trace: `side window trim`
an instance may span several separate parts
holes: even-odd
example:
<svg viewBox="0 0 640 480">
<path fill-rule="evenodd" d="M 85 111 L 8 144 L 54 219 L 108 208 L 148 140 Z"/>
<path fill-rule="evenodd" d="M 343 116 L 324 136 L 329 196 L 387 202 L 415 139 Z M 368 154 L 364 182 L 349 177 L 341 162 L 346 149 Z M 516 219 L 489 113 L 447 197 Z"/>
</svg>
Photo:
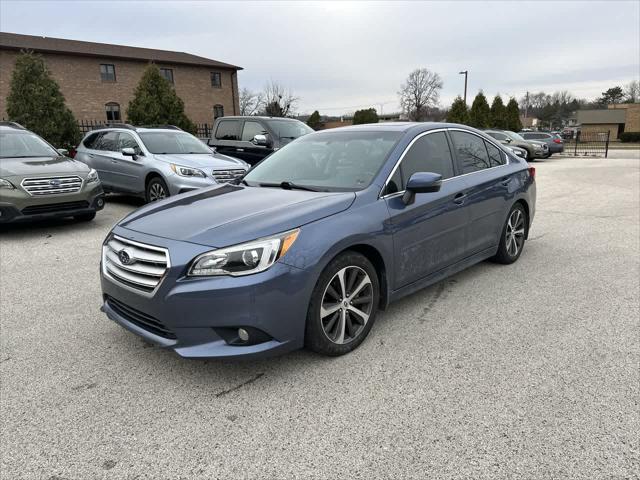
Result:
<svg viewBox="0 0 640 480">
<path fill-rule="evenodd" d="M 457 176 L 463 176 L 470 175 L 501 167 L 508 166 L 510 163 L 509 157 L 499 145 L 495 139 L 489 135 L 485 138 L 469 130 L 462 129 L 458 128 L 448 128 L 447 131 L 459 131 L 471 134 L 476 136 L 488 143 L 498 148 L 505 160 L 504 164 L 472 172 L 466 173 L 462 173 Z M 457 160 L 457 151 L 458 150 L 454 149 L 454 153 Z M 456 160 L 457 164 L 459 162 Z M 447 181 L 447 179 L 442 181 Z M 486 151 L 486 144 L 485 149 Z"/>
</svg>

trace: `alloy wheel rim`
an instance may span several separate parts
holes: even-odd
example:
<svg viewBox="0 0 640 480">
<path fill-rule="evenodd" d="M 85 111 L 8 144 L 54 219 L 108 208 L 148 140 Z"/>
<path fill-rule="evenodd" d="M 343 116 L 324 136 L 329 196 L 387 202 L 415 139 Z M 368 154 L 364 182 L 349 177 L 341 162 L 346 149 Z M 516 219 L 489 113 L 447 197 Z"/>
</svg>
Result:
<svg viewBox="0 0 640 480">
<path fill-rule="evenodd" d="M 521 250 L 524 240 L 525 231 L 524 216 L 520 209 L 516 209 L 511 214 L 508 220 L 505 236 L 507 252 L 511 257 L 516 257 Z"/>
<path fill-rule="evenodd" d="M 151 186 L 150 191 L 150 201 L 154 201 L 163 199 L 167 197 L 166 192 L 162 185 L 158 183 L 155 183 Z"/>
<path fill-rule="evenodd" d="M 320 310 L 320 319 L 323 330 L 328 339 L 335 344 L 346 344 L 356 339 L 364 329 L 369 319 L 373 309 L 373 287 L 370 277 L 361 267 L 349 266 L 338 271 L 328 283 L 323 295 Z"/>
</svg>

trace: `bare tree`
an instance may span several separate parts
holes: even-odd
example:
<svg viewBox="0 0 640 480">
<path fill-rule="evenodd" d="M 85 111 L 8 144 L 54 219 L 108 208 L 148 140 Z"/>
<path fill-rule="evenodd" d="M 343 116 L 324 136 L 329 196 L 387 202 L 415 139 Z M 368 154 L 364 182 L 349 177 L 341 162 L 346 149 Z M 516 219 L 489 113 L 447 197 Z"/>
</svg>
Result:
<svg viewBox="0 0 640 480">
<path fill-rule="evenodd" d="M 405 83 L 401 85 L 401 89 L 398 93 L 403 111 L 407 114 L 410 119 L 414 121 L 420 121 L 425 119 L 429 113 L 429 109 L 438 105 L 440 91 L 443 85 L 440 75 L 425 68 L 417 69 L 410 73 Z"/>
<path fill-rule="evenodd" d="M 261 106 L 262 102 L 262 96 L 260 93 L 254 92 L 245 87 L 240 90 L 239 95 L 239 99 L 240 115 L 245 116 L 254 115 L 258 110 Z"/>
<path fill-rule="evenodd" d="M 292 115 L 295 105 L 299 99 L 291 91 L 280 84 L 272 80 L 266 85 L 262 95 L 262 110 L 265 115 L 277 117 L 284 117 Z"/>
<path fill-rule="evenodd" d="M 625 85 L 624 90 L 625 98 L 625 102 L 630 103 L 636 103 L 640 102 L 640 81 L 634 80 Z"/>
</svg>

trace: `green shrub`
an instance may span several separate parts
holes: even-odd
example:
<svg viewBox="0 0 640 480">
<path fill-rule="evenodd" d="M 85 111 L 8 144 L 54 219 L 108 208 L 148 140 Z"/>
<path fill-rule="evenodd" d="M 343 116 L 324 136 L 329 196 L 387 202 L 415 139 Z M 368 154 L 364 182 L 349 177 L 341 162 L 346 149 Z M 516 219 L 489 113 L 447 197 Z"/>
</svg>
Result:
<svg viewBox="0 0 640 480">
<path fill-rule="evenodd" d="M 68 107 L 56 81 L 52 78 L 41 56 L 30 52 L 23 52 L 17 57 L 10 84 L 10 90 L 7 99 L 7 113 L 10 120 L 17 122 L 39 135 L 58 148 L 74 148 L 80 140 L 81 134 L 74 116 Z"/>
<path fill-rule="evenodd" d="M 620 134 L 620 141 L 625 143 L 632 142 L 640 142 L 640 132 L 624 132 Z"/>
<path fill-rule="evenodd" d="M 356 111 L 353 118 L 353 125 L 361 124 L 378 123 L 379 119 L 376 111 L 373 107 L 368 109 L 365 109 Z"/>
</svg>

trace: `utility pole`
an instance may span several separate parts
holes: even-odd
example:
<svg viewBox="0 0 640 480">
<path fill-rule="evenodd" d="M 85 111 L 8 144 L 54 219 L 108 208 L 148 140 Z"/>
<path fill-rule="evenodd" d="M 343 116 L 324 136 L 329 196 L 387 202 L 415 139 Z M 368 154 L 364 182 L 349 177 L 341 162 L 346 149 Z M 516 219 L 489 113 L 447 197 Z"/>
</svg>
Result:
<svg viewBox="0 0 640 480">
<path fill-rule="evenodd" d="M 527 90 L 526 94 L 525 105 L 525 111 L 524 118 L 527 119 L 528 117 L 529 98 L 529 93 Z"/>
<path fill-rule="evenodd" d="M 463 71 L 459 72 L 459 74 L 463 74 L 465 75 L 464 94 L 464 102 L 466 106 L 467 94 L 467 84 L 468 74 L 468 70 Z"/>
</svg>

